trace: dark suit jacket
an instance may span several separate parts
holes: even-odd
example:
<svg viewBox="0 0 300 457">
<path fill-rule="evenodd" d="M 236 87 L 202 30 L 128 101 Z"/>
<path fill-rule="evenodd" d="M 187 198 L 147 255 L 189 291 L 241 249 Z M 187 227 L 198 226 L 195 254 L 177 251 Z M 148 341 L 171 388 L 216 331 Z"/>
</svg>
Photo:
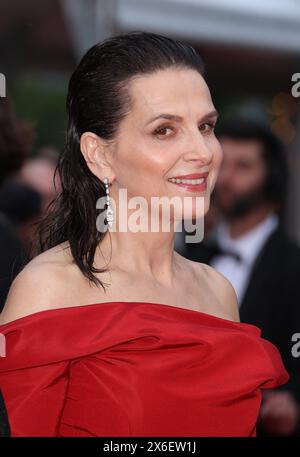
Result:
<svg viewBox="0 0 300 457">
<path fill-rule="evenodd" d="M 0 314 L 5 303 L 9 289 L 13 280 L 23 266 L 25 260 L 25 256 L 22 245 L 16 234 L 14 227 L 5 219 L 4 219 L 0 212 Z"/>
<path fill-rule="evenodd" d="M 286 368 L 290 375 L 290 380 L 284 386 L 280 386 L 279 389 L 291 391 L 300 403 L 300 357 L 296 358 L 292 356 L 291 349 L 296 342 L 292 342 L 292 335 L 300 332 L 300 247 L 286 236 L 281 228 L 277 228 L 268 239 L 255 262 L 245 294 L 240 307 L 240 321 L 253 324 L 261 328 L 263 337 L 275 344 L 279 350 Z M 213 257 L 212 250 L 208 241 L 197 244 L 186 244 L 185 257 L 195 261 L 209 264 Z"/>
<path fill-rule="evenodd" d="M 0 389 L 0 437 L 7 437 L 11 434 L 9 421 L 8 419 L 7 412 L 3 397 Z"/>
</svg>

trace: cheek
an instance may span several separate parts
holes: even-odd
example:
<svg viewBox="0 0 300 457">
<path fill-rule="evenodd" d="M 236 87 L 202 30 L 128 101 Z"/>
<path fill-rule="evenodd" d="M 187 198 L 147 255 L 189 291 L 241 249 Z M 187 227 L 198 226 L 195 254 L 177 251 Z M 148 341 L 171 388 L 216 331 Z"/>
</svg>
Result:
<svg viewBox="0 0 300 457">
<path fill-rule="evenodd" d="M 125 160 L 130 164 L 131 168 L 136 172 L 142 173 L 144 177 L 149 177 L 155 175 L 157 176 L 160 171 L 166 169 L 168 165 L 169 156 L 172 156 L 171 151 L 169 155 L 167 150 L 164 151 L 163 148 L 143 141 L 140 145 L 133 146 L 132 151 L 129 151 L 129 153 Z"/>
<path fill-rule="evenodd" d="M 263 174 L 259 173 L 253 173 L 247 177 L 243 180 L 241 178 L 240 183 L 240 185 L 243 189 L 243 186 L 246 190 L 250 189 L 254 189 L 263 186 L 263 185 L 265 181 L 265 177 Z"/>
<path fill-rule="evenodd" d="M 162 150 L 146 148 L 148 149 L 135 146 L 134 150 L 128 150 L 128 154 L 123 154 L 117 161 L 117 166 L 116 173 L 119 187 L 127 189 L 127 194 L 128 198 L 139 196 L 145 198 L 148 202 L 154 194 L 160 195 L 164 195 L 166 191 L 161 182 L 164 175 L 168 170 L 168 166 L 165 158 L 161 151 Z"/>
<path fill-rule="evenodd" d="M 125 187 L 136 188 L 141 181 L 148 181 L 156 174 L 160 163 L 159 155 L 151 152 L 149 148 L 145 148 L 143 144 L 134 144 L 130 145 L 122 146 L 122 152 L 119 153 L 115 161 L 115 167 L 116 173 L 119 183 Z"/>
<path fill-rule="evenodd" d="M 265 173 L 263 169 L 253 167 L 253 168 L 246 170 L 243 172 L 237 173 L 238 182 L 241 188 L 246 187 L 246 188 L 259 186 L 263 184 L 265 180 Z"/>
<path fill-rule="evenodd" d="M 216 139 L 214 150 L 213 159 L 215 166 L 215 167 L 219 172 L 220 165 L 222 164 L 223 160 L 223 150 L 218 140 Z"/>
<path fill-rule="evenodd" d="M 212 191 L 214 187 L 219 174 L 221 165 L 223 160 L 223 151 L 221 146 L 218 140 L 216 139 L 213 144 L 212 147 L 212 176 L 211 183 Z"/>
</svg>

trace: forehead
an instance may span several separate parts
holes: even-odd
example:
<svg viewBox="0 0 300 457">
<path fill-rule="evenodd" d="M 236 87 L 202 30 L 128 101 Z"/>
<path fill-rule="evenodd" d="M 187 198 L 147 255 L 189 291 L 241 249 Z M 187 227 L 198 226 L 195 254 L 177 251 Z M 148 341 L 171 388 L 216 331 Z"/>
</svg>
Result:
<svg viewBox="0 0 300 457">
<path fill-rule="evenodd" d="M 242 160 L 263 161 L 263 147 L 261 143 L 257 140 L 253 139 L 238 139 L 225 137 L 221 137 L 220 140 L 224 154 L 224 158 L 236 160 Z"/>
<path fill-rule="evenodd" d="M 131 81 L 129 88 L 130 94 L 133 104 L 133 115 L 135 114 L 148 116 L 158 114 L 162 109 L 177 114 L 184 116 L 203 113 L 214 108 L 212 101 L 210 92 L 204 79 L 197 71 L 189 69 L 165 69 L 149 75 L 142 75 L 135 78 Z"/>
</svg>

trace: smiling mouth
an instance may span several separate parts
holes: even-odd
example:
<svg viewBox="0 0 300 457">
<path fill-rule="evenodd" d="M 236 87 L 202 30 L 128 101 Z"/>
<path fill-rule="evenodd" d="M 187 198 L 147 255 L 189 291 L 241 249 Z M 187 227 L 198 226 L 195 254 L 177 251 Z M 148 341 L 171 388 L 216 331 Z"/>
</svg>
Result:
<svg viewBox="0 0 300 457">
<path fill-rule="evenodd" d="M 167 179 L 171 182 L 178 184 L 184 184 L 195 185 L 202 184 L 205 180 L 205 178 L 189 179 L 171 178 Z"/>
<path fill-rule="evenodd" d="M 205 191 L 207 188 L 207 178 L 209 174 L 210 173 L 202 173 L 204 174 L 199 174 L 189 175 L 189 177 L 173 177 L 168 179 L 168 181 L 180 187 L 182 187 L 190 191 Z"/>
</svg>

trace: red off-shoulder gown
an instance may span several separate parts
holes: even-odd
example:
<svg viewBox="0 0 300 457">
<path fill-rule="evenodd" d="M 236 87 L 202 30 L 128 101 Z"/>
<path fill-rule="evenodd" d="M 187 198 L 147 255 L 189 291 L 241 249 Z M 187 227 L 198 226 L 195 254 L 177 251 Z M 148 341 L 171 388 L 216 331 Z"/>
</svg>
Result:
<svg viewBox="0 0 300 457">
<path fill-rule="evenodd" d="M 12 436 L 127 436 L 215 436 L 256 437 L 256 423 L 261 402 L 261 389 L 274 388 L 287 382 L 289 377 L 277 348 L 269 341 L 261 337 L 261 330 L 254 325 L 232 321 L 201 312 L 159 303 L 137 302 L 107 302 L 40 311 L 0 326 L 0 332 L 6 336 L 6 357 L 0 357 L 0 386 L 6 404 Z"/>
</svg>

